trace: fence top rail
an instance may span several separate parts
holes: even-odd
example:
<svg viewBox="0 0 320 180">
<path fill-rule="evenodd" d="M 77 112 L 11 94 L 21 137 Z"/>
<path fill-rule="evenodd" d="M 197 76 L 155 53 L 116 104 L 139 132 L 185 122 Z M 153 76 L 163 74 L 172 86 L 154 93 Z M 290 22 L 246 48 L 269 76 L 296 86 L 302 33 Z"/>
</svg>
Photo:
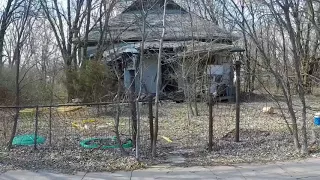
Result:
<svg viewBox="0 0 320 180">
<path fill-rule="evenodd" d="M 78 103 L 66 104 L 62 104 L 46 105 L 34 105 L 18 106 L 0 106 L 0 109 L 11 108 L 18 108 L 22 109 L 27 108 L 35 108 L 37 107 L 42 108 L 59 107 L 76 106 L 87 106 L 104 105 L 109 105 L 118 104 L 115 102 L 103 102 L 101 103 Z M 125 103 L 120 103 L 123 104 Z"/>
<path fill-rule="evenodd" d="M 35 107 L 42 108 L 47 108 L 54 107 L 52 108 L 59 107 L 76 106 L 90 106 L 107 105 L 116 105 L 119 103 L 117 102 L 102 102 L 100 103 L 77 103 L 63 104 L 45 105 L 36 105 L 18 106 L 0 106 L 0 109 L 10 109 L 17 108 L 21 109 L 28 108 L 37 108 Z M 137 102 L 145 103 L 150 102 L 150 100 L 140 100 Z M 125 105 L 131 103 L 128 101 L 123 101 L 125 102 L 120 102 L 121 105 Z"/>
</svg>

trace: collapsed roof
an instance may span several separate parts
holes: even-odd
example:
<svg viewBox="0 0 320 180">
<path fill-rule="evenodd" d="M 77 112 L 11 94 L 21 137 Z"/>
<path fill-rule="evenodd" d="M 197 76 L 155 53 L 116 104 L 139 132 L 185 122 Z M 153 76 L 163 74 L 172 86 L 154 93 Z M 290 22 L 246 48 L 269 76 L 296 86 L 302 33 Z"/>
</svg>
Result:
<svg viewBox="0 0 320 180">
<path fill-rule="evenodd" d="M 161 37 L 163 26 L 163 0 L 137 0 L 132 3 L 121 13 L 114 18 L 110 19 L 108 32 L 107 41 L 112 42 L 138 42 L 142 40 L 142 36 L 144 33 L 145 41 L 158 41 Z M 210 42 L 210 41 L 231 43 L 238 38 L 223 30 L 214 23 L 207 20 L 191 12 L 186 11 L 173 0 L 168 0 L 166 8 L 166 20 L 165 25 L 166 29 L 164 39 L 164 41 L 181 41 L 196 40 L 204 42 Z M 100 37 L 100 32 L 98 28 L 89 33 L 89 42 L 93 43 L 98 41 Z M 144 26 L 146 30 L 142 30 Z"/>
</svg>

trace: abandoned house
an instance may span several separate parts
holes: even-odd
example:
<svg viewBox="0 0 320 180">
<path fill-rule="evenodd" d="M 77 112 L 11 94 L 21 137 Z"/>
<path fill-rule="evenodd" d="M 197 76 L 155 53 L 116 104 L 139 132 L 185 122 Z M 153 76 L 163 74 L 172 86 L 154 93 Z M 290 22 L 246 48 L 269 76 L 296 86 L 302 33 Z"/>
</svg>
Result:
<svg viewBox="0 0 320 180">
<path fill-rule="evenodd" d="M 233 62 L 232 53 L 234 48 L 233 42 L 238 38 L 221 29 L 214 23 L 202 18 L 194 13 L 187 10 L 173 0 L 168 0 L 166 5 L 165 28 L 165 33 L 163 41 L 163 55 L 161 61 L 161 85 L 160 89 L 162 94 L 168 94 L 182 91 L 186 93 L 194 94 L 208 90 L 222 97 L 233 97 L 234 93 L 233 70 Z M 156 90 L 157 69 L 158 55 L 163 27 L 163 9 L 164 0 L 138 0 L 127 3 L 123 11 L 118 14 L 109 21 L 108 32 L 108 41 L 112 42 L 112 46 L 105 50 L 103 54 L 104 60 L 110 65 L 118 65 L 124 74 L 123 79 L 125 87 L 128 88 L 135 82 L 136 93 L 140 90 L 146 94 L 154 94 Z M 92 31 L 89 35 L 89 41 L 91 46 L 88 49 L 88 56 L 94 56 L 96 47 L 99 37 L 100 31 Z M 136 77 L 133 82 L 132 76 Z M 142 75 L 141 82 L 139 76 Z M 140 71 L 140 66 L 142 70 L 142 74 Z"/>
</svg>

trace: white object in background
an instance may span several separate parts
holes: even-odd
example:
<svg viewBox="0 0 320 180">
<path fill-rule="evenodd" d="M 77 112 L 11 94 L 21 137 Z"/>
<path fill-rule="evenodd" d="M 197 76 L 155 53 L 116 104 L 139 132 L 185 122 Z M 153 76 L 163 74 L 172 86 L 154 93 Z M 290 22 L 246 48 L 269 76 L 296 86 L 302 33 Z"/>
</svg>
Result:
<svg viewBox="0 0 320 180">
<path fill-rule="evenodd" d="M 212 84 L 210 88 L 210 93 L 214 96 L 218 95 L 217 94 L 217 84 Z"/>
<path fill-rule="evenodd" d="M 79 98 L 74 98 L 73 100 L 72 98 L 72 103 L 81 103 L 83 101 Z"/>
<path fill-rule="evenodd" d="M 274 108 L 272 107 L 263 107 L 263 110 L 262 108 L 263 113 L 272 114 L 274 113 Z"/>
<path fill-rule="evenodd" d="M 136 54 L 132 54 L 132 55 L 128 61 L 127 59 L 127 63 L 126 70 L 135 70 L 137 65 L 138 57 L 138 55 Z"/>
</svg>

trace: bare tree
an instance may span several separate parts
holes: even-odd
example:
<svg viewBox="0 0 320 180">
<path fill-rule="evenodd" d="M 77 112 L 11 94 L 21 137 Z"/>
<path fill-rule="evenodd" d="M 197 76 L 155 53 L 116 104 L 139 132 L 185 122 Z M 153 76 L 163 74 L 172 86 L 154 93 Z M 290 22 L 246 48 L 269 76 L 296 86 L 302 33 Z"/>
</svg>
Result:
<svg viewBox="0 0 320 180">
<path fill-rule="evenodd" d="M 19 6 L 24 2 L 21 0 L 8 0 L 5 7 L 4 11 L 1 13 L 0 20 L 0 71 L 4 64 L 3 59 L 4 42 L 5 40 L 6 31 L 8 27 L 12 21 L 12 18 L 17 8 L 21 7 Z"/>
<path fill-rule="evenodd" d="M 21 81 L 20 76 L 21 51 L 27 38 L 32 30 L 32 24 L 33 26 L 36 10 L 33 8 L 36 8 L 35 5 L 32 0 L 27 0 L 29 1 L 24 1 L 24 3 L 18 8 L 21 9 L 21 13 L 18 17 L 13 23 L 17 32 L 17 37 L 16 45 L 14 49 L 13 61 L 14 60 L 15 61 L 16 71 L 16 78 L 15 82 L 16 88 L 16 100 L 15 102 L 16 110 L 12 132 L 9 142 L 8 146 L 9 150 L 11 148 L 13 139 L 16 133 L 19 115 L 20 95 L 20 85 Z"/>
<path fill-rule="evenodd" d="M 292 125 L 294 143 L 297 150 L 304 154 L 308 153 L 307 149 L 306 126 L 306 113 L 305 90 L 303 84 L 303 79 L 301 73 L 301 66 L 304 58 L 301 32 L 302 22 L 305 13 L 302 9 L 304 4 L 300 1 L 287 0 L 283 1 L 271 1 L 265 0 L 257 2 L 253 1 L 247 2 L 242 7 L 239 7 L 236 1 L 232 0 L 224 7 L 231 18 L 238 23 L 244 34 L 244 39 L 252 42 L 257 49 L 262 60 L 261 62 L 256 62 L 272 74 L 282 89 L 282 94 L 284 95 L 291 119 Z M 293 104 L 293 100 L 292 83 L 289 78 L 289 77 L 292 72 L 295 78 L 294 84 L 295 89 L 298 93 L 301 104 L 301 119 L 302 149 L 298 136 L 298 125 L 297 118 L 298 114 L 294 111 Z M 258 31 L 254 25 L 256 23 L 265 21 L 262 27 L 270 27 L 264 30 L 266 36 Z M 245 17 L 245 13 L 244 6 L 248 7 L 249 17 Z M 239 19 L 235 14 L 237 13 L 242 14 L 242 19 Z M 247 65 L 247 71 L 251 71 L 251 65 Z M 283 66 L 283 72 L 280 72 L 278 66 Z M 275 25 L 271 31 L 270 24 Z M 282 58 L 276 54 L 283 54 Z M 288 50 L 287 46 L 291 47 L 290 51 Z M 257 19 L 257 21 L 250 21 L 253 19 Z M 246 49 L 250 49 L 248 45 Z M 253 10 L 255 6 L 256 11 Z M 291 57 L 288 56 L 290 52 Z M 275 60 L 277 64 L 275 65 Z"/>
<path fill-rule="evenodd" d="M 57 0 L 48 1 L 41 0 L 40 3 L 45 16 L 50 24 L 56 40 L 63 59 L 65 64 L 66 81 L 66 85 L 68 93 L 68 101 L 75 96 L 75 90 L 73 85 L 74 77 L 74 70 L 77 68 L 78 64 L 76 56 L 77 46 L 73 46 L 72 41 L 73 43 L 73 38 L 79 36 L 79 31 L 80 29 L 82 16 L 81 11 L 84 5 L 84 0 L 76 0 L 76 6 L 74 12 L 72 11 L 71 6 L 71 0 L 67 0 L 67 7 L 66 11 L 60 7 Z M 49 4 L 52 3 L 52 5 Z"/>
</svg>

